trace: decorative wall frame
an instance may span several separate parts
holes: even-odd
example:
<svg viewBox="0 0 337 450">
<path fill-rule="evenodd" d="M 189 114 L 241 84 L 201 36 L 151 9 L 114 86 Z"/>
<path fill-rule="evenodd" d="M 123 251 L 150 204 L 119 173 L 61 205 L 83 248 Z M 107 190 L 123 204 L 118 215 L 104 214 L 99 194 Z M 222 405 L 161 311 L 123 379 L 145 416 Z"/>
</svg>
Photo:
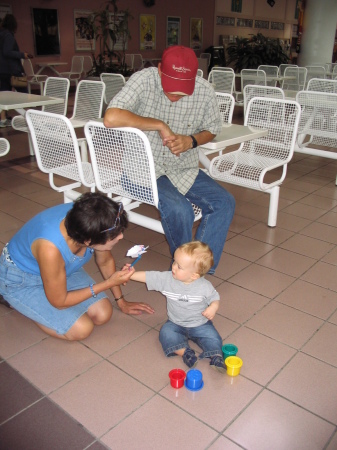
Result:
<svg viewBox="0 0 337 450">
<path fill-rule="evenodd" d="M 190 21 L 190 47 L 194 50 L 198 50 L 202 48 L 203 36 L 203 19 L 201 18 L 191 18 Z"/>
<path fill-rule="evenodd" d="M 233 12 L 237 12 L 241 13 L 242 11 L 242 0 L 232 0 L 231 3 L 231 11 Z"/>
<path fill-rule="evenodd" d="M 235 19 L 234 17 L 230 17 L 218 16 L 216 18 L 216 25 L 234 26 L 235 26 Z"/>
<path fill-rule="evenodd" d="M 140 50 L 156 50 L 156 15 L 146 15 L 140 14 Z"/>
<path fill-rule="evenodd" d="M 6 14 L 10 14 L 12 13 L 12 9 L 11 5 L 7 4 L 0 4 L 0 17 L 1 21 L 6 15 Z"/>
<path fill-rule="evenodd" d="M 284 30 L 284 23 L 280 22 L 271 22 L 271 29 L 278 30 Z"/>
<path fill-rule="evenodd" d="M 93 11 L 83 10 L 78 10 L 74 9 L 74 18 L 75 40 L 75 51 L 94 51 L 96 42 L 93 28 L 90 24 L 89 18 Z"/>
<path fill-rule="evenodd" d="M 60 55 L 60 42 L 58 18 L 58 13 L 57 9 L 35 8 L 31 8 L 33 28 L 34 47 L 36 56 Z"/>
<path fill-rule="evenodd" d="M 253 19 L 245 19 L 237 18 L 237 26 L 240 27 L 253 27 Z"/>
<path fill-rule="evenodd" d="M 180 45 L 181 41 L 181 18 L 179 17 L 174 17 L 168 16 L 167 19 L 166 41 L 166 47 L 169 47 L 175 45 Z"/>
</svg>

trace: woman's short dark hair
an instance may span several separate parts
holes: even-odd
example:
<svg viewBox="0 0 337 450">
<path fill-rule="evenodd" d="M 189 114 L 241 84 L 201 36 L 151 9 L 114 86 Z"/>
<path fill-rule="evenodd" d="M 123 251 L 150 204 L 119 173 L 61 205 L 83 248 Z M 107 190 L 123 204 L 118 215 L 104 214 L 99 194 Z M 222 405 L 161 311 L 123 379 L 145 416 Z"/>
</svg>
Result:
<svg viewBox="0 0 337 450">
<path fill-rule="evenodd" d="M 68 235 L 76 242 L 82 244 L 88 242 L 92 245 L 100 244 L 104 245 L 107 241 L 115 238 L 127 228 L 128 224 L 127 214 L 123 209 L 119 214 L 120 204 L 114 201 L 110 198 L 100 193 L 93 193 L 89 192 L 82 195 L 74 202 L 73 206 L 68 212 L 65 218 L 65 225 Z M 101 232 L 112 227 L 114 229 L 107 231 Z"/>
<path fill-rule="evenodd" d="M 6 14 L 6 15 L 2 21 L 1 23 L 1 27 L 4 28 L 13 33 L 15 33 L 17 29 L 17 22 L 15 17 L 11 14 Z"/>
</svg>

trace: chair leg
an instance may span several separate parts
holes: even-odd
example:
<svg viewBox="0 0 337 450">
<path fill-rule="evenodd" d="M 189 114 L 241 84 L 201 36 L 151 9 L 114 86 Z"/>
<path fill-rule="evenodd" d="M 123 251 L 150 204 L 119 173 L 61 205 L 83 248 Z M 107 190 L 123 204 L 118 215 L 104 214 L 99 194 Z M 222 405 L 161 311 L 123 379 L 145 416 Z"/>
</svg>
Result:
<svg viewBox="0 0 337 450">
<path fill-rule="evenodd" d="M 268 226 L 272 227 L 276 226 L 278 210 L 279 196 L 280 187 L 279 186 L 275 186 L 269 191 L 270 195 L 269 211 L 268 218 Z"/>
</svg>

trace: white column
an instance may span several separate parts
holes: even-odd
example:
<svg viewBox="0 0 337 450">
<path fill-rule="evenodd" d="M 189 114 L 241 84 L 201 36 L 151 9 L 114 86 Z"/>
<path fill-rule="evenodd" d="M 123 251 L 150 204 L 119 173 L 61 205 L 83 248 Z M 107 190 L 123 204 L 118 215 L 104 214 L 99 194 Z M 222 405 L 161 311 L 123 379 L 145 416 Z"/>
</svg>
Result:
<svg viewBox="0 0 337 450">
<path fill-rule="evenodd" d="M 306 0 L 304 13 L 303 32 L 301 42 L 301 51 L 298 56 L 298 65 L 302 66 L 313 65 L 323 65 L 326 63 L 331 62 L 332 58 L 337 22 L 337 0 Z"/>
</svg>

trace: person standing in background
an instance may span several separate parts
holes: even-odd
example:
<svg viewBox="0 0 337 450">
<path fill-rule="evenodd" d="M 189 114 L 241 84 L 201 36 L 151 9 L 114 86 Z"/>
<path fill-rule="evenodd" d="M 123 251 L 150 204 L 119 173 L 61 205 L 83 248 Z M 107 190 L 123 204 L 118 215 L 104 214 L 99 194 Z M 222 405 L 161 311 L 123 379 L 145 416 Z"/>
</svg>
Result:
<svg viewBox="0 0 337 450">
<path fill-rule="evenodd" d="M 20 59 L 27 59 L 33 56 L 25 52 L 20 52 L 19 48 L 14 35 L 17 29 L 17 22 L 15 18 L 12 14 L 7 14 L 2 21 L 0 31 L 0 91 L 12 91 L 11 80 L 11 75 L 20 76 L 25 73 Z M 1 111 L 0 127 L 12 126 L 10 120 L 6 118 L 5 111 Z M 27 88 L 16 88 L 20 92 L 27 92 Z"/>
</svg>

